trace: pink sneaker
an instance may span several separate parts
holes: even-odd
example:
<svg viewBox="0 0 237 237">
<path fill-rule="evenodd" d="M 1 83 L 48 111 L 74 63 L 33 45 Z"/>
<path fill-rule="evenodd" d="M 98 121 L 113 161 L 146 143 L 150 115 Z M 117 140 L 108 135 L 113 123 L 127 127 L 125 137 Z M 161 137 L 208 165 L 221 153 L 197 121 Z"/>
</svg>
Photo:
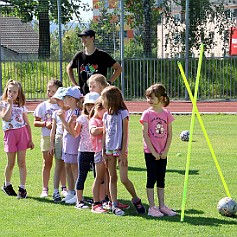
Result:
<svg viewBox="0 0 237 237">
<path fill-rule="evenodd" d="M 177 213 L 171 209 L 165 206 L 161 208 L 159 208 L 160 212 L 167 216 L 173 216 L 177 215 Z"/>
<path fill-rule="evenodd" d="M 151 216 L 156 217 L 160 217 L 164 216 L 164 214 L 160 212 L 158 207 L 154 206 L 152 208 L 151 206 L 148 210 L 148 215 Z"/>
<path fill-rule="evenodd" d="M 104 209 L 103 208 L 101 204 L 97 204 L 99 205 L 93 205 L 91 211 L 95 213 L 101 214 L 102 213 L 106 213 L 108 212 Z"/>
</svg>

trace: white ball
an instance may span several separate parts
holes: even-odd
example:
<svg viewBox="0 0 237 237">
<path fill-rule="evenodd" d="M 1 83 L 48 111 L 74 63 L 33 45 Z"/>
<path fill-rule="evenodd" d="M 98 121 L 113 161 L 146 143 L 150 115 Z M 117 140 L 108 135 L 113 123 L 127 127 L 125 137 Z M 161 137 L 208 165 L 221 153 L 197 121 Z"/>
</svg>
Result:
<svg viewBox="0 0 237 237">
<path fill-rule="evenodd" d="M 232 198 L 228 197 L 225 197 L 223 198 L 219 201 L 217 205 L 217 209 L 220 214 L 224 216 L 228 216 L 229 217 L 234 216 L 237 210 L 237 204 Z"/>
<path fill-rule="evenodd" d="M 182 131 L 180 134 L 180 139 L 183 141 L 189 141 L 189 135 L 190 135 L 188 130 L 184 130 L 186 131 Z"/>
</svg>

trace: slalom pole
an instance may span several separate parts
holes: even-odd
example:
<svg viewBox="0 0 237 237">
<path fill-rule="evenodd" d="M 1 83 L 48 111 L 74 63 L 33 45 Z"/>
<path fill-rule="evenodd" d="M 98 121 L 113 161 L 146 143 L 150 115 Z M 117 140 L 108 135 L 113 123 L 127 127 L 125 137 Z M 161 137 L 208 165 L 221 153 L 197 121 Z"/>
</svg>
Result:
<svg viewBox="0 0 237 237">
<path fill-rule="evenodd" d="M 187 196 L 187 191 L 189 172 L 190 162 L 193 136 L 194 127 L 195 117 L 195 111 L 194 106 L 192 109 L 192 113 L 190 127 L 190 134 L 188 146 L 187 157 L 185 173 L 184 187 L 183 191 L 183 195 L 181 213 L 181 222 L 184 221 L 184 217 L 185 207 Z M 204 46 L 202 43 L 200 49 L 200 54 L 199 59 L 197 73 L 195 85 L 194 101 L 192 102 L 196 104 L 197 99 L 198 89 L 200 78 L 201 69 L 202 63 L 203 58 Z M 179 61 L 178 63 L 179 69 L 181 64 Z"/>
<path fill-rule="evenodd" d="M 208 135 L 201 117 L 197 107 L 196 104 L 195 102 L 194 104 L 194 98 L 193 96 L 189 85 L 184 72 L 181 64 L 178 65 L 183 79 L 188 92 L 190 98 L 193 104 L 195 111 L 196 115 L 202 130 L 212 156 L 217 169 L 223 185 L 227 196 L 230 197 L 231 197 L 228 187 L 226 183 L 222 172 L 216 156 L 213 148 Z"/>
</svg>

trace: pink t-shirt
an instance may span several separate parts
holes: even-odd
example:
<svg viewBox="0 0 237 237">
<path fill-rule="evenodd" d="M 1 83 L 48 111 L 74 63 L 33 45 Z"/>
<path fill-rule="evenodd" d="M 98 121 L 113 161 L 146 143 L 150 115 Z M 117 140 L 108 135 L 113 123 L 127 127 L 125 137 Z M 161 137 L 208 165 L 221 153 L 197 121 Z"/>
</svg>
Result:
<svg viewBox="0 0 237 237">
<path fill-rule="evenodd" d="M 92 144 L 90 137 L 89 130 L 89 121 L 88 117 L 82 114 L 75 121 L 81 125 L 80 139 L 78 151 L 83 152 L 94 152 Z"/>
<path fill-rule="evenodd" d="M 91 139 L 94 151 L 94 152 L 98 152 L 102 151 L 102 143 L 103 133 L 100 134 L 95 136 L 90 134 Z M 102 119 L 97 118 L 93 118 L 93 116 L 89 121 L 89 127 L 90 129 L 94 127 L 103 127 L 103 124 Z"/>
<path fill-rule="evenodd" d="M 143 125 L 144 122 L 148 123 L 148 134 L 150 138 L 151 142 L 157 153 L 162 153 L 165 147 L 167 139 L 168 131 L 168 124 L 170 124 L 174 119 L 173 115 L 167 110 L 165 109 L 164 108 L 162 112 L 158 113 L 154 111 L 149 108 L 149 109 L 145 110 L 142 115 L 140 121 Z M 143 140 L 145 153 L 151 153 L 144 140 L 143 138 Z"/>
</svg>

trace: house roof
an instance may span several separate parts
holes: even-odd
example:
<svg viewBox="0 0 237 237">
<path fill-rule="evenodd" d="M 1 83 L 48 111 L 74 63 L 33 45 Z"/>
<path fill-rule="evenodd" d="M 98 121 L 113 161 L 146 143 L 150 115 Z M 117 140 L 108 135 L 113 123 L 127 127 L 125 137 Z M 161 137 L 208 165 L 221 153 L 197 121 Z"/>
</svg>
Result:
<svg viewBox="0 0 237 237">
<path fill-rule="evenodd" d="M 33 54 L 38 53 L 39 43 L 39 37 L 37 33 L 33 30 L 33 28 L 30 23 L 26 23 L 22 22 L 19 18 L 13 17 L 6 17 L 0 16 L 0 28 L 1 46 L 2 46 L 18 53 L 25 54 Z"/>
</svg>

